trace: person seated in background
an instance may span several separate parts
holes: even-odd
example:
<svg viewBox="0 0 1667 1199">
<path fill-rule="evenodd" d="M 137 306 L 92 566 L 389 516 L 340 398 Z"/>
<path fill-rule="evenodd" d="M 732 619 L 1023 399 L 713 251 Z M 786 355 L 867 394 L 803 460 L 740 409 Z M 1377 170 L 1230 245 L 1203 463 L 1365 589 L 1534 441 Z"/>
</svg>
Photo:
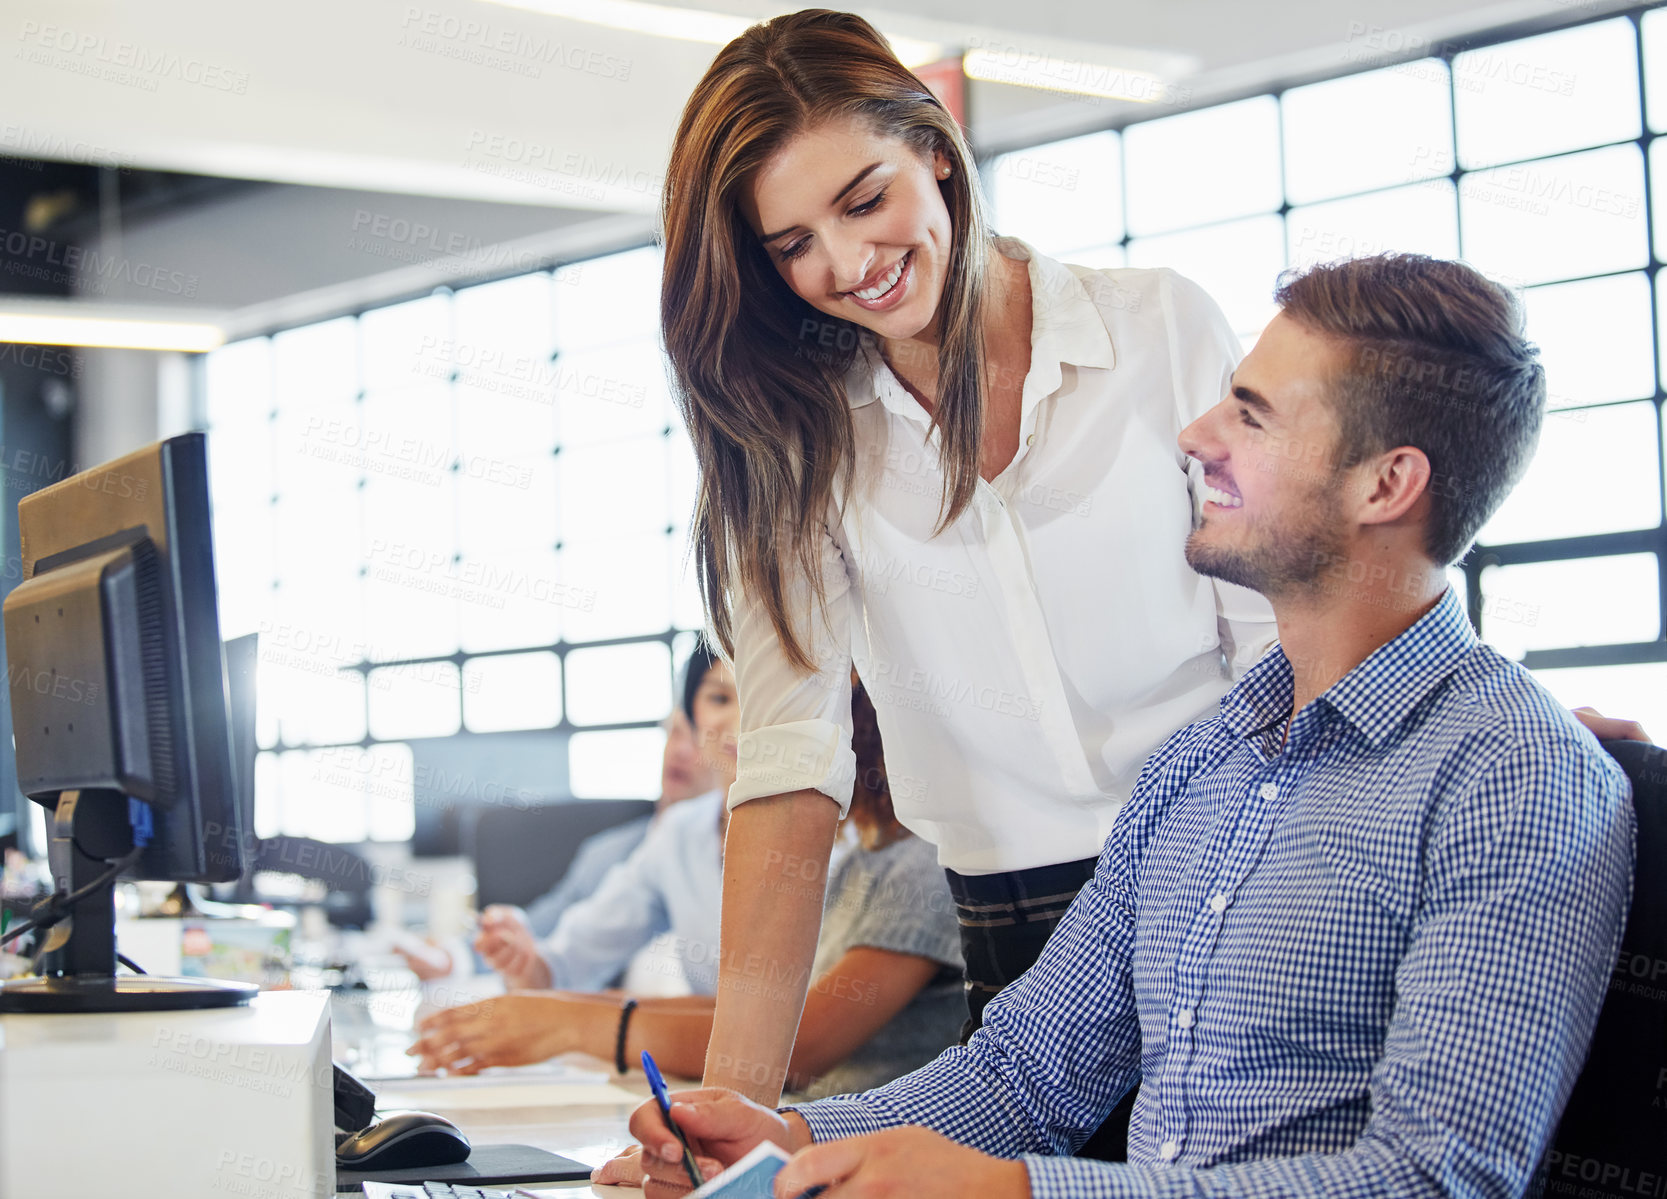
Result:
<svg viewBox="0 0 1667 1199">
<path fill-rule="evenodd" d="M 486 967 L 520 973 L 537 951 L 537 942 L 550 935 L 567 909 L 595 892 L 610 868 L 626 860 L 642 843 L 652 822 L 674 804 L 713 792 L 718 778 L 697 747 L 692 720 L 694 692 L 714 660 L 704 641 L 698 642 L 684 668 L 682 701 L 663 722 L 667 734 L 662 761 L 661 793 L 653 812 L 593 834 L 580 844 L 563 876 L 547 893 L 524 909 L 508 904 L 491 904 L 481 912 L 474 947 Z M 405 943 L 394 946 L 420 980 L 429 980 L 449 976 L 457 966 L 450 950 L 432 943 Z"/>
<path fill-rule="evenodd" d="M 929 1061 L 956 1039 L 965 1014 L 958 919 L 933 846 L 904 830 L 894 814 L 874 707 L 859 685 L 851 697 L 857 772 L 846 832 L 852 843 L 831 867 L 821 936 L 812 969 L 813 979 L 790 1064 L 789 1086 L 816 1097 L 879 1085 Z M 625 995 L 538 991 L 515 994 L 437 1013 L 423 1021 L 413 1053 L 422 1056 L 422 1066 L 471 1073 L 487 1066 L 525 1064 L 574 1050 L 612 1061 L 624 1032 L 622 1064 L 630 1064 L 646 1049 L 666 1073 L 698 1078 L 704 1062 L 714 1006 L 709 986 L 704 996 L 631 1001 Z M 771 986 L 770 972 L 759 967 L 758 985 Z M 821 889 L 819 873 L 805 884 Z"/>
<path fill-rule="evenodd" d="M 674 1095 L 671 1114 L 708 1171 L 729 1165 L 766 1138 L 794 1154 L 774 1180 L 774 1193 L 951 1197 L 1137 1196 L 1394 1197 L 1523 1195 L 1579 1073 L 1618 952 L 1633 877 L 1634 821 L 1626 775 L 1529 672 L 1479 641 L 1445 575 L 1522 474 L 1539 435 L 1547 387 L 1513 295 L 1462 263 L 1386 254 L 1330 264 L 1281 279 L 1278 313 L 1234 374 L 1227 397 L 1180 433 L 1180 448 L 1202 465 L 1205 502 L 1184 554 L 1197 572 L 1260 590 L 1274 609 L 1280 640 L 1221 700 L 1218 713 L 1182 729 L 1148 760 L 1084 887 L 1032 967 L 991 1001 L 972 1040 L 889 1086 L 776 1112 L 719 1087 Z M 686 1191 L 675 1140 L 653 1102 L 633 1114 L 650 1199 Z M 1126 1165 L 1070 1156 L 1136 1086 Z"/>
<path fill-rule="evenodd" d="M 638 952 L 663 933 L 675 935 L 674 969 L 679 971 L 692 994 L 709 994 L 715 989 L 721 891 L 721 854 L 726 792 L 736 775 L 738 704 L 733 676 L 727 662 L 705 655 L 691 658 L 686 687 L 698 753 L 712 771 L 717 787 L 701 796 L 675 804 L 654 820 L 641 844 L 622 862 L 609 869 L 593 893 L 567 908 L 548 937 L 536 940 L 519 928 L 479 941 L 482 955 L 502 976 L 507 990 L 554 988 L 590 992 L 611 986 Z"/>
</svg>

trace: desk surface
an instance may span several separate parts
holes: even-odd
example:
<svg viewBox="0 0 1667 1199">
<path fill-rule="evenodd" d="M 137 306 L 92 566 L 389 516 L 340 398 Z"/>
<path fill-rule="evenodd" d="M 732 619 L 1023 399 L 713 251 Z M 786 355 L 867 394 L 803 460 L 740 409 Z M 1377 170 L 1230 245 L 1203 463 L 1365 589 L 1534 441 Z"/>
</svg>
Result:
<svg viewBox="0 0 1667 1199">
<path fill-rule="evenodd" d="M 458 1079 L 453 1087 L 442 1081 L 423 1081 L 423 1109 L 447 1117 L 478 1144 L 512 1143 L 529 1145 L 596 1167 L 633 1142 L 627 1130 L 628 1118 L 641 1099 L 626 1102 L 616 1097 L 615 1087 L 646 1100 L 650 1093 L 646 1080 L 638 1071 L 619 1079 L 608 1064 L 576 1053 L 557 1060 L 574 1068 L 574 1073 L 605 1077 L 606 1082 L 595 1084 L 604 1103 L 493 1107 L 481 1106 L 482 1093 L 473 1079 Z M 442 1001 L 460 1002 L 469 996 L 441 993 L 431 986 L 420 992 L 415 988 L 375 992 L 343 992 L 333 997 L 331 1008 L 335 1058 L 351 1068 L 364 1069 L 367 1074 L 411 1060 L 402 1056 L 416 1021 Z M 565 1199 L 641 1199 L 642 1192 L 636 1188 L 594 1187 L 587 1182 L 520 1184 L 537 1193 L 548 1191 Z M 378 1094 L 399 1092 L 398 1080 L 367 1082 Z M 448 1107 L 448 1094 L 457 1101 Z"/>
</svg>

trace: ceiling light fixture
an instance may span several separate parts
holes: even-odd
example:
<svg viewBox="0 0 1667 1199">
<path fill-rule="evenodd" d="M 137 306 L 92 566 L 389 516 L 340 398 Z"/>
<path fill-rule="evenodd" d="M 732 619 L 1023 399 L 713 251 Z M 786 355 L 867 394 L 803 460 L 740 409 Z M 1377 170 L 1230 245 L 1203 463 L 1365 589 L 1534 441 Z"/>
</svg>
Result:
<svg viewBox="0 0 1667 1199">
<path fill-rule="evenodd" d="M 986 49 L 969 49 L 963 59 L 963 69 L 969 78 L 1032 88 L 1153 104 L 1168 97 L 1168 86 L 1163 79 L 1147 72 L 1033 53 L 1008 53 Z"/>
<path fill-rule="evenodd" d="M 8 343 L 191 352 L 207 352 L 225 343 L 224 331 L 216 324 L 202 321 L 157 319 L 150 317 L 72 312 L 79 305 L 69 302 L 51 305 L 32 301 L 26 306 L 0 302 L 0 343 Z"/>
<path fill-rule="evenodd" d="M 650 3 L 643 0 L 492 0 L 502 5 L 635 33 L 717 45 L 725 45 L 761 19 L 720 12 Z M 899 59 L 911 67 L 945 58 L 945 48 L 936 42 L 886 35 Z"/>
</svg>

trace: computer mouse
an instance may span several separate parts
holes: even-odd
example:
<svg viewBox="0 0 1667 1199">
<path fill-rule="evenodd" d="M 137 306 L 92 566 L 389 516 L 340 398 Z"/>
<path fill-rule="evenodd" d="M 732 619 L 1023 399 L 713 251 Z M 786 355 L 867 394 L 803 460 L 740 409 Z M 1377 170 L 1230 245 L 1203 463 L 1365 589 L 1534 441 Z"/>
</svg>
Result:
<svg viewBox="0 0 1667 1199">
<path fill-rule="evenodd" d="M 376 1123 L 346 1139 L 336 1149 L 337 1165 L 357 1171 L 380 1171 L 455 1164 L 466 1160 L 471 1150 L 470 1142 L 454 1124 L 440 1116 L 418 1111 L 389 1112 Z"/>
</svg>

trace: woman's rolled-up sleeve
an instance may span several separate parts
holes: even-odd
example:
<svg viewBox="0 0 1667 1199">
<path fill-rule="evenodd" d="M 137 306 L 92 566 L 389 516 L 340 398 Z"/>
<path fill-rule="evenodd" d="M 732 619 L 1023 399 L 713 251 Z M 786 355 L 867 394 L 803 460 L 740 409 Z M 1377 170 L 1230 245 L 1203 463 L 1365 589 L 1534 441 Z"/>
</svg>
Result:
<svg viewBox="0 0 1667 1199">
<path fill-rule="evenodd" d="M 792 667 L 764 607 L 745 595 L 735 598 L 734 669 L 740 706 L 737 779 L 727 794 L 729 810 L 751 799 L 814 788 L 837 802 L 842 818 L 849 808 L 855 776 L 855 757 L 851 747 L 851 583 L 842 551 L 825 526 L 820 535 L 820 559 L 826 606 L 817 606 L 808 582 L 796 573 L 783 577 L 791 622 L 816 670 L 807 676 Z"/>
</svg>

